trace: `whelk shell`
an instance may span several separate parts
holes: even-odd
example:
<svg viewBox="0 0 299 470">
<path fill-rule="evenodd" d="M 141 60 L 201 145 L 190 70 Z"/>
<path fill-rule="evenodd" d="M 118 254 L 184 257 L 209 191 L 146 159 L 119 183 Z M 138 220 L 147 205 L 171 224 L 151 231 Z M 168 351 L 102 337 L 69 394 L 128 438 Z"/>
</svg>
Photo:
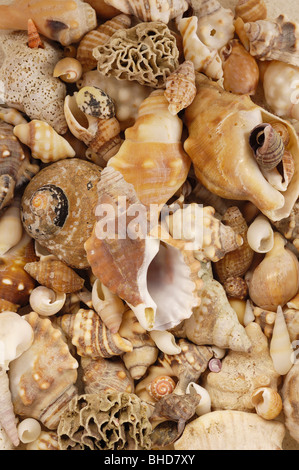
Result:
<svg viewBox="0 0 299 470">
<path fill-rule="evenodd" d="M 275 168 L 281 161 L 285 151 L 285 149 L 282 138 L 280 136 L 273 128 L 270 124 L 262 124 L 257 126 L 252 130 L 250 134 L 249 141 L 250 145 L 253 150 L 256 159 L 260 167 L 269 171 Z"/>
<path fill-rule="evenodd" d="M 166 81 L 166 89 L 164 95 L 169 103 L 169 107 L 168 108 L 172 115 L 176 115 L 182 110 L 189 106 L 192 102 L 196 94 L 195 77 L 194 64 L 190 61 L 186 61 L 180 65 L 177 70 L 168 77 Z"/>
<path fill-rule="evenodd" d="M 49 163 L 63 159 L 70 158 L 75 156 L 75 152 L 74 150 L 65 138 L 58 134 L 50 125 L 43 121 L 38 120 L 34 120 L 26 124 L 20 124 L 14 127 L 14 135 L 24 144 L 30 147 L 33 158 L 39 159 L 44 163 Z"/>
</svg>

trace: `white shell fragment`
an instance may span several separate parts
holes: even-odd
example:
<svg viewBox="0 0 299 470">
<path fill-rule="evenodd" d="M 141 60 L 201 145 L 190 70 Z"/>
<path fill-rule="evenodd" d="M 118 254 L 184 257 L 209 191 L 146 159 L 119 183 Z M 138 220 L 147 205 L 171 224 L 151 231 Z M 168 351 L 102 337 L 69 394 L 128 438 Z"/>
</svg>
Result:
<svg viewBox="0 0 299 470">
<path fill-rule="evenodd" d="M 274 235 L 272 227 L 268 219 L 264 215 L 259 215 L 251 224 L 248 229 L 247 234 L 247 238 L 249 245 L 255 252 L 260 253 L 265 253 L 269 251 L 273 248 L 274 242 Z"/>
<path fill-rule="evenodd" d="M 199 405 L 197 405 L 196 410 L 196 415 L 201 416 L 207 413 L 211 412 L 211 399 L 209 394 L 207 390 L 203 387 L 193 382 L 190 382 L 186 389 L 186 393 L 189 394 L 195 393 L 199 395 L 200 395 L 201 399 Z"/>
<path fill-rule="evenodd" d="M 39 422 L 35 419 L 31 418 L 27 418 L 20 422 L 20 423 L 17 428 L 19 437 L 21 442 L 25 444 L 33 442 L 40 436 L 41 432 L 41 426 Z"/>
<path fill-rule="evenodd" d="M 273 363 L 275 369 L 280 375 L 284 375 L 288 373 L 292 366 L 292 355 L 293 351 L 288 331 L 283 312 L 281 306 L 278 306 L 271 340 L 270 345 L 270 353 Z"/>
<path fill-rule="evenodd" d="M 181 348 L 176 344 L 175 338 L 173 334 L 167 331 L 157 331 L 153 330 L 149 332 L 152 339 L 156 344 L 157 348 L 159 349 L 166 354 L 173 355 L 178 354 L 181 352 Z"/>
</svg>

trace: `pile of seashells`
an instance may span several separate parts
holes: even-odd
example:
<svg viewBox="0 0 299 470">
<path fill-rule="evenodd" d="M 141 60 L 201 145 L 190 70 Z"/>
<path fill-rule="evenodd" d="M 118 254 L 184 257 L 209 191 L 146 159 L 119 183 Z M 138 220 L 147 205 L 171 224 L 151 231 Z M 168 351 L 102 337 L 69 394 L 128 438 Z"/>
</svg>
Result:
<svg viewBox="0 0 299 470">
<path fill-rule="evenodd" d="M 0 450 L 274 450 L 299 448 L 299 366 L 297 355 L 299 331 L 299 25 L 282 13 L 274 19 L 269 14 L 266 0 L 235 0 L 230 7 L 216 0 L 10 0 L 0 4 L 0 424 Z M 133 224 L 132 208 L 144 217 Z M 114 208 L 114 219 L 108 209 Z"/>
</svg>

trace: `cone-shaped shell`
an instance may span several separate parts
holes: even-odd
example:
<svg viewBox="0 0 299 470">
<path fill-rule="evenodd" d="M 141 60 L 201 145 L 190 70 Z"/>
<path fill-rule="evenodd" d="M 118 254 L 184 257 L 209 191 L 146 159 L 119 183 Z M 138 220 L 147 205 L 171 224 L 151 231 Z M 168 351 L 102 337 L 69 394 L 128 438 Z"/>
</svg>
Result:
<svg viewBox="0 0 299 470">
<path fill-rule="evenodd" d="M 177 70 L 168 77 L 166 81 L 166 89 L 164 95 L 169 103 L 169 111 L 174 115 L 178 114 L 182 110 L 189 106 L 192 102 L 196 95 L 195 77 L 194 66 L 191 61 L 186 61 L 180 65 Z"/>
<path fill-rule="evenodd" d="M 197 79 L 197 95 L 192 103 L 185 112 L 186 122 L 189 132 L 189 136 L 184 145 L 186 151 L 193 161 L 196 175 L 200 182 L 212 192 L 224 198 L 239 200 L 249 200 L 271 220 L 276 221 L 288 216 L 298 196 L 299 190 L 299 150 L 298 139 L 294 129 L 291 125 L 254 104 L 247 95 L 236 95 L 226 92 L 217 84 L 198 74 Z M 257 164 L 249 144 L 249 135 L 253 128 L 259 124 L 272 121 L 270 122 L 283 122 L 289 131 L 290 141 L 286 149 L 291 152 L 295 165 L 295 173 L 286 191 L 280 192 L 268 183 Z"/>
<path fill-rule="evenodd" d="M 285 428 L 284 424 L 277 421 L 267 421 L 255 414 L 238 411 L 228 410 L 213 411 L 198 418 L 187 424 L 183 435 L 174 444 L 175 450 L 188 450 L 190 449 L 199 450 L 282 450 L 282 445 L 285 434 Z"/>
<path fill-rule="evenodd" d="M 168 109 L 168 102 L 162 90 L 157 90 L 144 100 L 139 109 L 138 117 L 135 125 L 125 131 L 125 140 L 116 155 L 109 160 L 109 165 L 121 173 L 127 182 L 133 184 L 140 202 L 147 206 L 151 204 L 164 204 L 170 199 L 185 181 L 191 164 L 190 159 L 184 151 L 181 143 L 182 129 L 182 122 L 178 117 L 171 114 Z"/>
</svg>

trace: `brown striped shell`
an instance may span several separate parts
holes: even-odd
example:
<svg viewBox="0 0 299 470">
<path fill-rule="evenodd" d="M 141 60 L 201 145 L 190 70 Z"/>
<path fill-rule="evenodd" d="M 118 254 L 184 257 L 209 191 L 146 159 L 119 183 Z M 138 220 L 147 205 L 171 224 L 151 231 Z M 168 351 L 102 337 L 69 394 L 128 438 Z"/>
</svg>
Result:
<svg viewBox="0 0 299 470">
<path fill-rule="evenodd" d="M 168 108 L 171 114 L 175 115 L 185 108 L 191 104 L 193 100 L 196 95 L 195 76 L 194 66 L 191 61 L 185 61 L 170 75 L 167 77 L 166 84 L 166 90 L 164 91 L 164 95 L 169 103 Z"/>
<path fill-rule="evenodd" d="M 94 359 L 87 357 L 81 357 L 81 365 L 83 373 L 82 379 L 84 383 L 84 389 L 85 393 L 98 393 L 102 391 L 109 392 L 121 392 L 134 393 L 134 382 L 127 369 L 126 369 L 122 360 L 118 357 L 106 359 L 101 357 Z"/>
<path fill-rule="evenodd" d="M 260 124 L 253 129 L 251 133 L 249 142 L 252 149 L 254 153 L 256 159 L 260 167 L 267 170 L 271 170 L 277 166 L 281 161 L 285 151 L 285 149 L 282 138 L 280 136 L 273 128 L 270 124 Z"/>
<path fill-rule="evenodd" d="M 267 8 L 264 0 L 238 0 L 235 10 L 236 16 L 240 17 L 245 22 L 253 22 L 259 20 L 263 20 L 267 18 Z"/>
<path fill-rule="evenodd" d="M 59 260 L 47 258 L 37 262 L 27 263 L 24 267 L 25 271 L 29 273 L 38 283 L 55 291 L 55 292 L 70 293 L 78 291 L 84 286 L 84 280 L 75 271 L 63 262 Z"/>
</svg>

